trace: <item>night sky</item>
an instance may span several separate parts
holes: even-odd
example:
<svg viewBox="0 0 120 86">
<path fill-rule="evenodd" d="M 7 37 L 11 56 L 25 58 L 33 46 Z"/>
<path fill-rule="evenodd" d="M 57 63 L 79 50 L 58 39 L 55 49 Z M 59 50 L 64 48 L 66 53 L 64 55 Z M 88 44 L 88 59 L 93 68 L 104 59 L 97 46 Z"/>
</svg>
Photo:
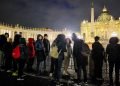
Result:
<svg viewBox="0 0 120 86">
<path fill-rule="evenodd" d="M 90 20 L 90 14 L 91 0 L 0 0 L 0 22 L 5 22 L 3 23 L 11 24 L 13 25 L 18 24 L 29 27 L 43 27 L 57 29 L 61 29 L 66 27 L 67 28 L 74 31 L 78 31 L 80 26 L 80 22 L 84 19 L 86 19 Z M 118 17 L 120 16 L 120 0 L 94 0 L 95 14 L 95 18 L 96 18 L 100 15 L 102 8 L 103 10 L 104 5 L 106 6 L 110 13 L 112 15 L 117 18 Z"/>
</svg>

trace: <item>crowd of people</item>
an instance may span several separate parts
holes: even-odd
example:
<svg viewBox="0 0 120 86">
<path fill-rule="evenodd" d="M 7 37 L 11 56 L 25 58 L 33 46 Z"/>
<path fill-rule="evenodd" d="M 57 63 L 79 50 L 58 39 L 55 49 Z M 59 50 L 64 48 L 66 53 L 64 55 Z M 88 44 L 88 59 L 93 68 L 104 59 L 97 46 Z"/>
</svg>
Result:
<svg viewBox="0 0 120 86">
<path fill-rule="evenodd" d="M 83 71 L 83 77 L 84 77 L 83 81 L 86 85 L 87 84 L 88 78 L 87 74 L 88 70 L 87 68 L 88 62 L 88 58 L 90 58 L 92 59 L 94 64 L 91 66 L 95 66 L 94 67 L 93 75 L 91 77 L 95 80 L 103 80 L 102 70 L 103 66 L 103 62 L 105 62 L 105 64 L 108 60 L 109 66 L 109 86 L 113 86 L 114 82 L 113 75 L 113 69 L 115 65 L 115 85 L 118 86 L 119 86 L 120 58 L 120 44 L 118 44 L 119 40 L 117 37 L 114 37 L 110 38 L 109 43 L 105 49 L 99 41 L 100 37 L 96 36 L 95 38 L 95 42 L 92 44 L 92 48 L 91 51 L 88 45 L 83 39 L 79 39 L 75 33 L 72 34 L 72 41 L 70 38 L 66 38 L 64 34 L 58 34 L 56 38 L 50 46 L 50 44 L 47 33 L 43 36 L 40 34 L 37 35 L 37 40 L 35 40 L 32 38 L 27 39 L 28 41 L 23 37 L 22 38 L 22 33 L 19 34 L 15 33 L 14 40 L 13 40 L 10 38 L 8 33 L 6 33 L 1 35 L 0 36 L 0 47 L 1 69 L 4 69 L 4 71 L 8 72 L 12 71 L 12 75 L 18 77 L 17 80 L 24 80 L 22 77 L 24 70 L 25 65 L 27 65 L 26 68 L 27 72 L 31 72 L 35 69 L 33 69 L 34 60 L 36 59 L 37 60 L 36 69 L 35 67 L 36 73 L 37 75 L 41 74 L 43 69 L 42 70 L 41 64 L 44 63 L 44 71 L 46 71 L 46 64 L 48 63 L 47 58 L 51 58 L 51 63 L 49 72 L 49 76 L 52 76 L 54 80 L 57 84 L 60 84 L 61 74 L 62 76 L 62 70 L 61 72 L 62 65 L 64 65 L 63 72 L 63 74 L 68 75 L 70 75 L 68 69 L 70 62 L 70 58 L 73 58 L 74 65 L 74 69 L 76 73 L 77 77 L 77 84 L 80 85 L 82 81 L 81 78 L 81 71 Z M 20 54 L 19 58 L 15 59 L 13 56 L 13 51 L 17 50 L 18 46 L 20 50 Z M 51 53 L 51 50 L 55 47 L 57 48 L 57 55 L 55 56 L 50 55 L 54 52 Z M 73 46 L 72 48 L 71 44 L 73 40 Z"/>
</svg>

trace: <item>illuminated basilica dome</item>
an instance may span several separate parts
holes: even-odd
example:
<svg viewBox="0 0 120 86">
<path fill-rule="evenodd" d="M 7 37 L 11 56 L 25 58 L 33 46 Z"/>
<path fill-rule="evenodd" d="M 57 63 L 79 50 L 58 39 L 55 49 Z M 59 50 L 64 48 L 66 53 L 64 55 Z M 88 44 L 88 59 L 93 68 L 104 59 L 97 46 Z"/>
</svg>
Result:
<svg viewBox="0 0 120 86">
<path fill-rule="evenodd" d="M 96 20 L 94 17 L 94 8 L 92 5 L 91 10 L 91 21 L 89 22 L 83 21 L 81 24 L 80 30 L 83 37 L 85 41 L 89 43 L 94 42 L 94 38 L 95 36 L 99 36 L 101 39 L 101 43 L 106 44 L 111 37 L 116 36 L 120 38 L 120 18 L 118 19 L 114 19 L 114 17 L 112 17 L 112 14 L 111 16 L 105 6 L 104 7 L 101 14 L 100 15 Z M 97 21 L 94 21 L 95 20 Z"/>
<path fill-rule="evenodd" d="M 101 14 L 98 18 L 97 21 L 100 22 L 106 22 L 112 20 L 110 19 L 114 19 L 113 18 L 109 13 L 105 6 L 104 7 Z"/>
</svg>

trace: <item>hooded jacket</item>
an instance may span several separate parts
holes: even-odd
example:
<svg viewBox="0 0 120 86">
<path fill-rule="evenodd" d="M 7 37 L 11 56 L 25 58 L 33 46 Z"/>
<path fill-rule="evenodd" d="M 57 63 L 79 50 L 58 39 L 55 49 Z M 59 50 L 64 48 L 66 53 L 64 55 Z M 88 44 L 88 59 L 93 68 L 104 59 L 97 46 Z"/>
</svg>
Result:
<svg viewBox="0 0 120 86">
<path fill-rule="evenodd" d="M 56 44 L 58 48 L 58 53 L 59 51 L 63 52 L 67 52 L 66 48 L 66 44 L 65 37 L 63 34 L 59 34 L 56 39 L 55 42 L 56 40 Z"/>
<path fill-rule="evenodd" d="M 27 48 L 28 46 L 28 54 L 29 58 L 34 58 L 35 56 L 35 52 L 34 39 L 33 38 L 29 38 L 28 41 Z"/>
</svg>

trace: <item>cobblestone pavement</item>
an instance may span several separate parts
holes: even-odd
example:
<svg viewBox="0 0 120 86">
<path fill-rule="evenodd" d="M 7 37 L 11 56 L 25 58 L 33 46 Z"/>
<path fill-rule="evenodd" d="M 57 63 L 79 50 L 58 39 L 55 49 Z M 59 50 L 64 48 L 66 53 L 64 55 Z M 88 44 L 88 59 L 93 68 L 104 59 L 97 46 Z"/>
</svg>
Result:
<svg viewBox="0 0 120 86">
<path fill-rule="evenodd" d="M 14 76 L 13 78 L 12 73 L 8 73 L 3 71 L 1 72 L 0 73 L 0 83 L 1 85 L 0 86 L 9 86 L 7 85 L 12 86 L 57 86 L 51 79 L 50 77 L 46 76 L 36 76 L 35 74 L 25 73 L 26 76 L 24 76 L 24 81 L 17 81 L 17 77 Z M 62 79 L 61 82 L 61 86 L 79 86 L 75 84 L 75 83 L 68 80 Z M 89 82 L 88 81 L 88 85 L 81 84 L 83 85 L 81 86 L 99 86 L 94 84 L 93 84 Z M 100 85 L 103 86 L 108 86 L 106 84 L 104 85 Z"/>
<path fill-rule="evenodd" d="M 0 85 L 1 86 L 6 86 L 8 84 L 11 86 L 57 86 L 52 81 L 50 77 L 47 76 L 49 75 L 39 75 L 39 76 L 34 73 L 25 73 L 26 76 L 24 78 L 26 79 L 23 81 L 17 81 L 17 77 L 13 77 L 11 73 L 4 72 L 0 72 L 0 84 L 4 84 L 5 85 Z M 91 82 L 90 79 L 88 79 L 88 85 L 86 86 L 107 86 L 108 84 L 108 64 L 107 66 L 104 62 L 103 69 L 103 77 L 105 81 L 104 80 L 103 84 L 100 85 L 98 82 Z M 72 78 L 76 79 L 76 74 L 74 70 L 73 62 L 71 59 L 70 65 L 68 70 Z M 63 85 L 61 86 L 76 86 L 73 79 L 72 80 L 72 81 L 68 79 L 69 80 L 67 80 L 63 78 L 62 77 L 62 81 L 61 79 Z M 49 72 L 50 64 L 50 59 L 48 59 L 47 62 L 47 69 Z M 88 68 L 88 78 L 89 78 L 89 74 L 90 70 L 89 69 L 90 69 L 88 65 L 87 70 Z M 33 68 L 35 69 L 36 67 L 36 63 L 35 61 Z M 8 83 L 3 83 L 6 82 Z M 84 86 L 86 85 L 81 85 Z"/>
</svg>

